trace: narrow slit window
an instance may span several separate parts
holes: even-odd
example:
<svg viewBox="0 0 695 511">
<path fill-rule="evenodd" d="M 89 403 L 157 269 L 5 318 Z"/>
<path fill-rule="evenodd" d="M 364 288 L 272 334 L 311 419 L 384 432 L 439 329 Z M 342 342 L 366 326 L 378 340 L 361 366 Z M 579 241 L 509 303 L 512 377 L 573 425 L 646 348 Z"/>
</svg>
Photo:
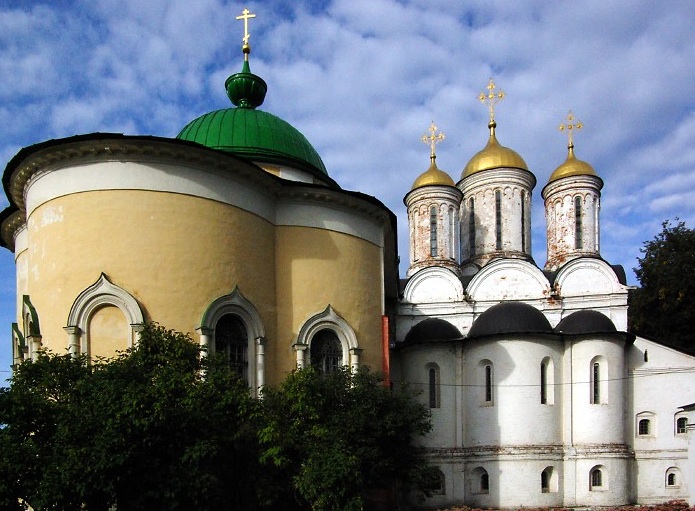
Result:
<svg viewBox="0 0 695 511">
<path fill-rule="evenodd" d="M 474 256 L 476 252 L 476 231 L 475 220 L 474 199 L 470 197 L 469 201 L 468 232 L 469 244 L 470 256 Z"/>
<path fill-rule="evenodd" d="M 435 206 L 432 206 L 430 210 L 430 254 L 433 258 L 437 256 L 437 210 Z"/>
<path fill-rule="evenodd" d="M 540 386 L 540 396 L 541 404 L 547 404 L 547 367 L 545 363 L 541 363 Z"/>
<path fill-rule="evenodd" d="M 501 190 L 495 190 L 495 199 L 496 237 L 496 250 L 502 250 L 502 213 L 501 194 Z"/>
<path fill-rule="evenodd" d="M 579 250 L 583 249 L 583 244 L 582 233 L 583 229 L 582 222 L 582 218 L 581 197 L 577 196 L 574 200 L 575 220 L 575 249 Z"/>
<path fill-rule="evenodd" d="M 601 403 L 600 380 L 600 363 L 593 363 L 592 386 L 592 393 L 593 403 L 597 404 Z"/>
<path fill-rule="evenodd" d="M 522 190 L 521 195 L 521 248 L 522 252 L 526 252 L 527 248 L 526 247 L 526 192 Z"/>
<path fill-rule="evenodd" d="M 489 364 L 485 368 L 485 402 L 492 402 L 492 368 Z"/>
</svg>

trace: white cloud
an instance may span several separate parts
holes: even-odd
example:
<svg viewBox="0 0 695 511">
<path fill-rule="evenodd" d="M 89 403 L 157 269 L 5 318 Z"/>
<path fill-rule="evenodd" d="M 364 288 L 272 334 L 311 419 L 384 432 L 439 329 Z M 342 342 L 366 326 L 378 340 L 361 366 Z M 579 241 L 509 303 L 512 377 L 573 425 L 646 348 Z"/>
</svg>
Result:
<svg viewBox="0 0 695 511">
<path fill-rule="evenodd" d="M 251 68 L 270 85 L 264 107 L 301 130 L 321 154 L 331 175 L 344 187 L 375 195 L 398 214 L 401 260 L 407 262 L 407 220 L 401 198 L 429 164 L 427 148 L 418 140 L 433 119 L 448 137 L 437 149 L 437 163 L 457 181 L 465 164 L 487 141 L 487 111 L 475 98 L 492 75 L 508 96 L 497 110 L 499 142 L 519 152 L 538 178 L 533 207 L 534 256 L 539 265 L 545 262 L 545 230 L 540 192 L 550 174 L 566 157 L 566 139 L 556 128 L 571 108 L 586 126 L 575 139 L 577 156 L 591 163 L 605 182 L 602 200 L 602 255 L 612 263 L 624 264 L 630 276 L 642 242 L 659 232 L 662 220 L 679 216 L 687 221 L 695 220 L 690 191 L 695 183 L 695 104 L 688 93 L 695 76 L 694 2 L 673 0 L 667 9 L 657 2 L 587 0 L 582 2 L 419 0 L 278 0 L 244 3 L 219 0 L 83 0 L 57 3 L 26 2 L 15 8 L 0 7 L 0 123 L 3 127 L 0 155 L 6 163 L 20 147 L 50 138 L 97 131 L 173 136 L 189 121 L 207 111 L 231 106 L 224 92 L 224 79 L 241 68 L 241 22 L 234 19 L 247 5 L 258 17 L 251 21 Z"/>
</svg>

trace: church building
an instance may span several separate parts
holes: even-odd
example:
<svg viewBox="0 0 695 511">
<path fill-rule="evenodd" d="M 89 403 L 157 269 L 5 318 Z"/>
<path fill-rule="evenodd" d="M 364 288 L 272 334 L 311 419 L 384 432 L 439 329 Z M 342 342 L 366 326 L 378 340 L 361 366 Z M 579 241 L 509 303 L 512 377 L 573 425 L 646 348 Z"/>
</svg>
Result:
<svg viewBox="0 0 695 511">
<path fill-rule="evenodd" d="M 258 397 L 265 385 L 278 385 L 291 370 L 311 365 L 323 372 L 364 365 L 423 391 L 418 396 L 432 411 L 433 432 L 423 440 L 439 478 L 424 506 L 435 508 L 463 504 L 474 507 L 609 506 L 695 498 L 695 412 L 694 357 L 631 334 L 627 328 L 627 284 L 624 269 L 606 262 L 600 255 L 600 204 L 603 182 L 593 166 L 575 157 L 572 133 L 582 126 L 568 115 L 568 154 L 541 189 L 547 234 L 547 262 L 540 268 L 531 256 L 531 207 L 536 178 L 520 154 L 498 143 L 494 107 L 504 96 L 491 81 L 479 98 L 489 109 L 488 143 L 463 166 L 458 182 L 436 165 L 436 146 L 444 137 L 433 123 L 423 140 L 431 147 L 429 167 L 403 188 L 409 227 L 409 266 L 403 278 L 399 277 L 395 214 L 374 197 L 340 188 L 309 141 L 289 123 L 260 109 L 269 86 L 250 70 L 248 20 L 254 16 L 244 9 L 243 67 L 224 84 L 233 106 L 204 114 L 184 126 L 176 138 L 95 133 L 42 142 L 20 150 L 4 169 L 3 186 L 10 204 L 0 215 L 0 244 L 14 253 L 17 278 L 16 322 L 11 325 L 14 363 L 20 364 L 46 350 L 106 358 L 137 343 L 142 326 L 149 320 L 190 335 L 211 353 L 223 353 Z"/>
</svg>

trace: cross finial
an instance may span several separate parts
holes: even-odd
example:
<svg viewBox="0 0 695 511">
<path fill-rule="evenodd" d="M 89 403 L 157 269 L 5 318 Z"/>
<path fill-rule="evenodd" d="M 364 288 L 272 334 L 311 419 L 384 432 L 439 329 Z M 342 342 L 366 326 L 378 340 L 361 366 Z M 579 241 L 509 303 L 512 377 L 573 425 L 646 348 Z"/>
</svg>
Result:
<svg viewBox="0 0 695 511">
<path fill-rule="evenodd" d="M 429 134 L 425 133 L 421 138 L 422 142 L 429 146 L 431 151 L 430 157 L 433 159 L 436 158 L 435 150 L 436 144 L 442 141 L 446 138 L 445 134 L 440 131 L 438 133 L 438 129 L 433 120 L 428 128 Z"/>
<path fill-rule="evenodd" d="M 236 17 L 237 20 L 244 20 L 244 37 L 242 38 L 243 44 L 243 48 L 246 58 L 250 51 L 250 47 L 249 42 L 250 34 L 248 30 L 248 20 L 257 16 L 251 13 L 247 8 L 244 8 L 241 15 Z"/>
<path fill-rule="evenodd" d="M 488 107 L 490 116 L 490 122 L 494 122 L 494 113 L 495 105 L 504 99 L 506 95 L 505 91 L 500 90 L 496 91 L 497 87 L 494 83 L 493 78 L 490 78 L 487 87 L 487 92 L 482 92 L 478 95 L 478 99 L 485 105 Z"/>
<path fill-rule="evenodd" d="M 575 118 L 571 110 L 570 110 L 567 116 L 567 124 L 562 124 L 557 128 L 561 131 L 566 131 L 568 138 L 568 147 L 571 148 L 573 147 L 573 133 L 575 130 L 579 130 L 583 129 L 583 125 L 579 120 L 574 124 Z"/>
</svg>

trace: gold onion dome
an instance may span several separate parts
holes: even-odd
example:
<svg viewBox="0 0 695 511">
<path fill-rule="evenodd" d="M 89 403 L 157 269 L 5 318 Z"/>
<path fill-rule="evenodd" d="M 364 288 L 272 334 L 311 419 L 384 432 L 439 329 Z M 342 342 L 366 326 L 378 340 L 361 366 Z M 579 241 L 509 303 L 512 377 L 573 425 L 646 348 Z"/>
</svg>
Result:
<svg viewBox="0 0 695 511">
<path fill-rule="evenodd" d="M 436 156 L 430 156 L 431 162 L 430 166 L 426 171 L 416 178 L 411 188 L 411 190 L 426 186 L 455 186 L 453 179 L 445 172 L 439 169 L 436 164 Z"/>
<path fill-rule="evenodd" d="M 513 150 L 498 144 L 495 133 L 496 123 L 493 119 L 488 125 L 490 132 L 490 136 L 485 148 L 474 155 L 464 168 L 462 175 L 463 179 L 475 173 L 490 169 L 506 167 L 507 168 L 518 168 L 528 171 L 528 166 L 521 156 Z"/>
<path fill-rule="evenodd" d="M 574 150 L 574 145 L 570 144 L 568 147 L 568 155 L 566 161 L 555 169 L 549 178 L 548 183 L 555 181 L 562 178 L 576 176 L 594 176 L 598 177 L 598 175 L 594 169 L 590 164 L 575 157 Z"/>
</svg>

